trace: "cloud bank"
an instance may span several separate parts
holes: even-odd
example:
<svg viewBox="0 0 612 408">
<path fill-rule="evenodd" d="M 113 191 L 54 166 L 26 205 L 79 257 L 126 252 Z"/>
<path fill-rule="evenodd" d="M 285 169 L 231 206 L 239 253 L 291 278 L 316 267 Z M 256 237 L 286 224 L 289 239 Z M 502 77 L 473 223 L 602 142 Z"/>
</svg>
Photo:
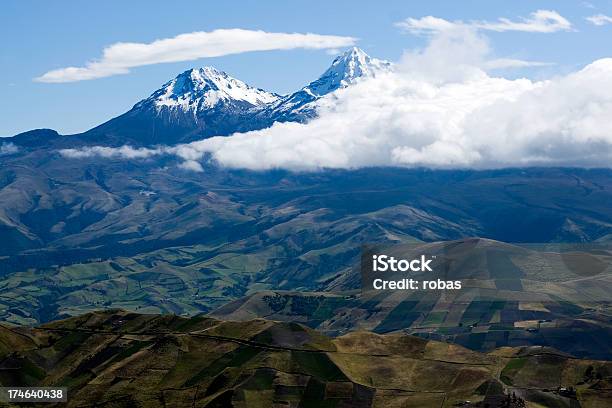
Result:
<svg viewBox="0 0 612 408">
<path fill-rule="evenodd" d="M 411 80 L 409 76 L 397 73 L 362 83 L 338 93 L 336 105 L 308 124 L 284 123 L 265 130 L 237 135 L 227 138 L 219 137 L 193 143 L 182 148 L 189 154 L 177 152 L 180 157 L 198 158 L 208 151 L 219 164 L 227 167 L 256 169 L 287 168 L 297 170 L 311 170 L 323 168 L 354 168 L 370 166 L 422 166 L 436 168 L 489 168 L 523 166 L 611 166 L 612 159 L 612 97 L 607 90 L 612 86 L 612 58 L 594 62 L 580 71 L 564 77 L 536 83 L 526 79 L 512 80 L 483 76 L 462 81 L 437 84 Z"/>
<path fill-rule="evenodd" d="M 94 147 L 89 149 L 63 151 L 64 155 L 75 157 L 91 156 L 120 157 L 135 159 L 160 155 L 173 155 L 183 160 L 182 168 L 202 172 L 201 162 L 211 161 L 225 167 L 258 170 L 281 168 L 299 171 L 308 171 L 330 168 L 350 169 L 374 166 L 449 168 L 492 168 L 536 166 L 612 167 L 612 103 L 612 58 L 600 59 L 575 72 L 546 80 L 510 79 L 491 75 L 487 70 L 492 61 L 489 43 L 479 30 L 468 26 L 444 31 L 432 35 L 426 48 L 406 52 L 393 71 L 358 83 L 329 95 L 320 104 L 319 117 L 307 123 L 277 123 L 266 129 L 223 137 L 216 137 L 183 145 L 148 149 Z"/>
<path fill-rule="evenodd" d="M 220 29 L 209 32 L 197 32 L 182 34 L 175 37 L 157 40 L 150 43 L 116 43 L 104 49 L 102 58 L 87 63 L 82 67 L 68 67 L 49 71 L 34 80 L 40 82 L 56 83 L 82 81 L 128 73 L 130 68 L 153 64 L 195 60 L 207 57 L 216 57 L 252 51 L 287 50 L 300 48 L 309 49 L 330 49 L 355 45 L 356 39 L 352 37 L 328 35 L 292 33 L 279 33 L 239 29 Z"/>
<path fill-rule="evenodd" d="M 551 80 L 534 82 L 527 79 L 508 80 L 485 75 L 468 77 L 461 81 L 438 83 L 414 80 L 406 72 L 397 72 L 359 83 L 333 95 L 336 100 L 321 112 L 320 117 L 306 124 L 292 123 L 276 124 L 268 129 L 225 137 L 216 137 L 184 145 L 154 149 L 114 148 L 98 147 L 62 152 L 69 157 L 103 156 L 135 159 L 164 154 L 176 155 L 184 160 L 183 168 L 201 171 L 200 160 L 209 156 L 221 166 L 259 170 L 282 168 L 294 170 L 314 170 L 326 168 L 355 168 L 371 166 L 392 166 L 444 168 L 491 168 L 525 166 L 612 166 L 612 96 L 608 91 L 612 86 L 612 59 L 603 59 L 594 62 L 578 72 Z"/>
</svg>

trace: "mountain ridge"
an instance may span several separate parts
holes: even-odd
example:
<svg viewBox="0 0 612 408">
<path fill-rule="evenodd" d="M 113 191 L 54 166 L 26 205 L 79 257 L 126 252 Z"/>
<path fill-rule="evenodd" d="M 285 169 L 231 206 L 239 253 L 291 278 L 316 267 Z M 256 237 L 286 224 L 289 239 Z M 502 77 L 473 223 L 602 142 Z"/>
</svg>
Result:
<svg viewBox="0 0 612 408">
<path fill-rule="evenodd" d="M 7 138 L 7 141 L 28 147 L 87 145 L 121 146 L 127 144 L 137 146 L 174 145 L 217 136 L 223 136 L 271 127 L 275 122 L 306 122 L 317 116 L 318 101 L 339 89 L 349 86 L 364 78 L 369 78 L 391 69 L 391 63 L 371 57 L 359 48 L 354 47 L 335 58 L 330 66 L 320 77 L 292 93 L 281 95 L 254 87 L 216 68 L 208 66 L 186 70 L 164 84 L 149 96 L 139 101 L 128 111 L 80 134 L 71 135 L 69 139 L 45 138 L 34 144 L 36 131 L 29 131 L 29 137 Z"/>
</svg>

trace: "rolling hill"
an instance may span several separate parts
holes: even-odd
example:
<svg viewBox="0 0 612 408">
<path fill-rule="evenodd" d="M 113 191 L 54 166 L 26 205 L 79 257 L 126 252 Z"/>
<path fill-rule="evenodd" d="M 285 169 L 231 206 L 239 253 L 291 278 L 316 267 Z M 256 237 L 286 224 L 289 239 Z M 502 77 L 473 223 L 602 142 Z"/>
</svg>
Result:
<svg viewBox="0 0 612 408">
<path fill-rule="evenodd" d="M 25 386 L 38 385 L 68 387 L 68 407 L 230 407 L 260 407 L 275 406 L 306 407 L 398 407 L 402 406 L 439 407 L 463 406 L 482 407 L 510 398 L 510 406 L 517 407 L 525 400 L 529 406 L 586 407 L 603 407 L 611 401 L 612 363 L 592 360 L 579 360 L 551 349 L 538 347 L 503 348 L 487 354 L 473 352 L 459 346 L 403 335 L 381 335 L 360 331 L 332 339 L 297 323 L 282 323 L 260 319 L 241 323 L 220 321 L 200 316 L 188 319 L 169 315 L 145 315 L 114 310 L 89 314 L 32 328 L 0 326 L 0 383 Z"/>
</svg>

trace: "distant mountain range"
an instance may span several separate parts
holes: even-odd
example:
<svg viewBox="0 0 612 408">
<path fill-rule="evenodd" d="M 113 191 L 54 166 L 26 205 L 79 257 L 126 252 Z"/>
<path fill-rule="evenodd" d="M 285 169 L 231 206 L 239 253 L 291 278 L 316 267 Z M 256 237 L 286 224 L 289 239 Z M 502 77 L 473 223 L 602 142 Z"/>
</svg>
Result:
<svg viewBox="0 0 612 408">
<path fill-rule="evenodd" d="M 361 49 L 353 48 L 334 59 L 330 67 L 317 79 L 297 91 L 287 95 L 280 95 L 253 87 L 213 67 L 196 68 L 185 71 L 139 102 L 129 111 L 81 134 L 71 136 L 69 140 L 59 138 L 58 134 L 48 130 L 27 132 L 10 139 L 17 145 L 61 144 L 68 145 L 93 144 L 111 146 L 125 145 L 146 146 L 162 144 L 169 145 L 189 142 L 213 136 L 222 136 L 269 127 L 275 122 L 304 122 L 316 116 L 317 102 L 328 94 L 354 83 L 361 78 L 373 77 L 391 69 L 391 63 L 370 57 Z"/>
<path fill-rule="evenodd" d="M 402 302 L 397 313 L 416 317 L 410 324 L 391 325 L 381 313 L 367 317 L 381 303 L 342 298 L 343 294 L 359 288 L 358 258 L 363 243 L 396 243 L 450 240 L 477 236 L 508 242 L 610 242 L 612 238 L 612 170 L 604 169 L 539 168 L 487 170 L 440 170 L 393 168 L 369 168 L 299 173 L 280 170 L 266 171 L 231 170 L 206 161 L 200 174 L 179 168 L 180 159 L 171 155 L 130 161 L 114 156 L 71 159 L 62 156 L 57 149 L 87 145 L 134 146 L 173 145 L 213 136 L 266 127 L 277 121 L 309 121 L 323 104 L 333 103 L 333 91 L 393 68 L 389 63 L 371 58 L 356 48 L 336 58 L 329 69 L 319 78 L 287 96 L 256 89 L 213 68 L 192 69 L 181 74 L 135 105 L 130 111 L 80 135 L 63 136 L 49 129 L 29 131 L 0 142 L 0 321 L 32 324 L 108 307 L 116 307 L 148 313 L 194 314 L 211 311 L 237 299 L 222 316 L 237 317 L 275 314 L 275 318 L 299 319 L 326 331 L 350 330 L 365 322 L 373 330 L 383 332 L 424 326 L 437 328 L 440 311 Z M 548 315 L 511 302 L 499 307 L 499 319 L 477 309 L 466 311 L 463 325 L 494 324 L 493 336 L 512 330 L 512 322 L 531 318 L 558 319 L 569 339 L 578 328 L 589 332 L 585 339 L 605 338 L 598 333 L 610 320 L 594 324 L 593 312 L 558 291 Z M 454 340 L 474 349 L 517 340 L 533 341 L 537 336 L 521 328 L 517 337 L 494 339 L 464 328 L 458 329 Z M 313 300 L 298 295 L 276 311 L 285 297 L 273 291 L 341 293 L 342 299 Z M 346 307 L 347 315 L 341 322 L 327 312 Z M 606 281 L 590 282 L 594 290 L 609 287 Z M 591 321 L 583 327 L 574 326 L 575 316 Z M 577 343 L 576 353 L 588 352 L 589 344 Z M 606 347 L 590 348 L 608 356 Z"/>
</svg>

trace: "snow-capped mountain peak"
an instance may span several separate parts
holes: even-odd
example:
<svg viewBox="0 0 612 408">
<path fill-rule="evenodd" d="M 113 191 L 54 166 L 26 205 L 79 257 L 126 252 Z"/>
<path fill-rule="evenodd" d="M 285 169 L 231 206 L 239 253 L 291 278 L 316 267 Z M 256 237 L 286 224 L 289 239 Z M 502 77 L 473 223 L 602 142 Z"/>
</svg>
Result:
<svg viewBox="0 0 612 408">
<path fill-rule="evenodd" d="M 272 107 L 264 112 L 270 117 L 272 122 L 298 121 L 303 122 L 315 117 L 322 98 L 335 91 L 353 84 L 363 78 L 370 78 L 391 70 L 392 66 L 390 62 L 370 57 L 361 49 L 354 47 L 334 59 L 331 66 L 316 80 L 310 83 L 298 91 L 282 98 L 270 105 Z"/>
<path fill-rule="evenodd" d="M 374 77 L 378 74 L 389 71 L 391 67 L 390 62 L 373 58 L 357 47 L 353 47 L 335 59 L 330 67 L 325 71 L 321 77 L 304 88 L 316 96 L 322 96 L 341 88 L 345 87 L 353 83 L 360 78 L 365 78 Z"/>
<path fill-rule="evenodd" d="M 391 63 L 370 57 L 359 48 L 352 48 L 336 58 L 322 76 L 293 93 L 283 96 L 252 87 L 220 70 L 210 67 L 196 68 L 185 71 L 166 83 L 147 98 L 139 102 L 129 111 L 87 132 L 88 137 L 107 140 L 109 144 L 122 145 L 127 141 L 139 145 L 174 144 L 188 142 L 214 136 L 220 136 L 260 129 L 271 126 L 276 122 L 306 122 L 316 117 L 321 106 L 333 102 L 333 92 L 351 85 L 363 78 L 373 77 L 391 69 Z"/>
<path fill-rule="evenodd" d="M 157 108 L 181 108 L 185 111 L 212 108 L 220 102 L 232 102 L 245 103 L 254 107 L 260 106 L 276 101 L 280 96 L 250 86 L 224 72 L 212 67 L 204 67 L 187 70 L 165 84 L 145 101 L 153 102 Z"/>
</svg>

